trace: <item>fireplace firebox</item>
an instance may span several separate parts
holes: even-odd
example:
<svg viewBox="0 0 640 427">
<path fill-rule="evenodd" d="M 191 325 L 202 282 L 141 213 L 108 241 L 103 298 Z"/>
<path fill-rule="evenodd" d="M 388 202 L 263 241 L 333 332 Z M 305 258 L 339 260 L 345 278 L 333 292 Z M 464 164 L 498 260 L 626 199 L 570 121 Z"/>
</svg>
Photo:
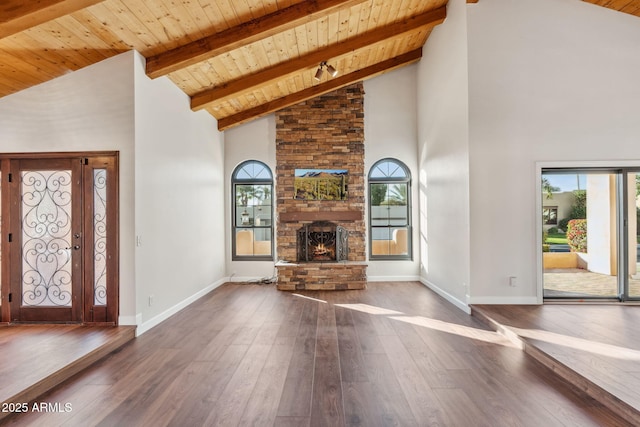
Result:
<svg viewBox="0 0 640 427">
<path fill-rule="evenodd" d="M 348 234 L 345 228 L 330 222 L 315 222 L 304 226 L 297 231 L 297 262 L 317 262 L 346 261 L 348 258 Z"/>
</svg>

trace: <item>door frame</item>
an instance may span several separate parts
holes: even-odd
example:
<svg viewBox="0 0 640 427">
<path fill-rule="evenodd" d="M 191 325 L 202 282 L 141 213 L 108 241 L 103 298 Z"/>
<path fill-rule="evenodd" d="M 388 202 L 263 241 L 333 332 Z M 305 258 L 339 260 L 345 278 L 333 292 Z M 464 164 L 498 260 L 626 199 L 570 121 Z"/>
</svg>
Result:
<svg viewBox="0 0 640 427">
<path fill-rule="evenodd" d="M 0 323 L 7 324 L 12 322 L 12 305 L 9 301 L 12 292 L 11 277 L 12 268 L 21 270 L 21 265 L 12 259 L 20 259 L 13 251 L 21 249 L 12 248 L 8 238 L 8 233 L 20 233 L 21 230 L 12 230 L 20 213 L 19 207 L 11 206 L 12 201 L 19 192 L 19 179 L 13 179 L 13 183 L 8 182 L 9 173 L 19 172 L 12 170 L 12 161 L 21 160 L 31 161 L 36 160 L 77 159 L 79 178 L 84 181 L 84 189 L 79 196 L 83 199 L 79 210 L 82 214 L 78 219 L 83 229 L 93 221 L 93 203 L 87 203 L 93 196 L 93 169 L 106 169 L 110 180 L 107 189 L 107 220 L 109 224 L 107 231 L 107 306 L 93 306 L 93 266 L 80 266 L 80 289 L 77 307 L 78 313 L 73 323 L 82 323 L 96 325 L 117 325 L 119 313 L 119 151 L 100 151 L 94 152 L 8 153 L 0 153 L 0 177 L 2 184 L 0 188 L 0 210 L 2 220 L 0 224 L 1 242 L 0 280 L 2 285 L 0 289 Z M 82 256 L 77 258 L 93 261 L 93 243 L 88 236 L 82 236 Z M 41 322 L 36 317 L 33 322 Z M 42 321 L 46 324 L 55 322 Z"/>
<path fill-rule="evenodd" d="M 632 171 L 640 171 L 640 160 L 621 161 L 578 161 L 536 162 L 535 166 L 536 192 L 535 202 L 536 248 L 536 276 L 537 302 L 542 305 L 545 301 L 544 294 L 544 275 L 542 245 L 542 237 L 543 225 L 540 219 L 543 207 L 542 196 L 542 184 L 543 170 L 549 169 L 604 170 L 611 171 L 615 170 L 625 173 Z M 620 275 L 627 273 L 628 249 L 625 244 L 627 237 L 627 223 L 628 219 L 625 207 L 628 203 L 626 182 L 617 182 L 616 187 L 618 192 L 617 213 L 617 237 L 618 263 L 617 267 L 618 277 L 618 285 L 620 290 Z M 569 301 L 595 301 L 600 300 L 624 302 L 629 301 L 638 301 L 639 297 L 628 298 L 629 287 L 626 276 L 623 280 L 624 292 L 615 298 L 589 298 L 565 299 Z M 620 209 L 620 204 L 623 204 L 623 209 Z"/>
</svg>

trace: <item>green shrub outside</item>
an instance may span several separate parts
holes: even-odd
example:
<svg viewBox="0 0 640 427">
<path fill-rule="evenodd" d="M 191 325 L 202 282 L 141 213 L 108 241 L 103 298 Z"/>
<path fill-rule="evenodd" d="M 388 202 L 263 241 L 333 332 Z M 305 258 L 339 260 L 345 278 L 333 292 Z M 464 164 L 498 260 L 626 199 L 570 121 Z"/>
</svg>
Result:
<svg viewBox="0 0 640 427">
<path fill-rule="evenodd" d="M 586 219 L 586 213 L 587 197 L 586 190 L 574 190 L 574 202 L 570 210 L 568 217 L 562 219 L 558 221 L 558 228 L 566 232 L 568 231 L 568 222 L 573 219 Z"/>
<path fill-rule="evenodd" d="M 563 230 L 565 233 L 567 230 L 568 222 L 572 219 L 570 218 L 565 218 L 558 221 L 558 227 L 556 228 Z"/>
</svg>

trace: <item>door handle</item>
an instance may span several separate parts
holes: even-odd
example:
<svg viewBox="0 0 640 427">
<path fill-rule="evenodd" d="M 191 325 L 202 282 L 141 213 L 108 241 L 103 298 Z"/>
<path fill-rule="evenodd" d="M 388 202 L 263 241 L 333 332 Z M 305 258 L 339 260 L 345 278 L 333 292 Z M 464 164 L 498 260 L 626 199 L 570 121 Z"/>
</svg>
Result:
<svg viewBox="0 0 640 427">
<path fill-rule="evenodd" d="M 80 245 L 75 245 L 72 247 L 67 247 L 64 249 L 69 250 L 71 249 L 78 250 L 80 249 Z"/>
</svg>

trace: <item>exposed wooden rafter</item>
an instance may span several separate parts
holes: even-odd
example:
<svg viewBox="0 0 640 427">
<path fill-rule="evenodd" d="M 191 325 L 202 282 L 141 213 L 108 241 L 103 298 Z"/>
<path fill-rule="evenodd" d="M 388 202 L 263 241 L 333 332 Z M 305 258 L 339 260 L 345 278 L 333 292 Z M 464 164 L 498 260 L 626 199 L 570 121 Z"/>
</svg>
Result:
<svg viewBox="0 0 640 427">
<path fill-rule="evenodd" d="M 250 92 L 261 86 L 267 85 L 285 76 L 312 68 L 316 68 L 321 61 L 332 59 L 351 53 L 364 46 L 371 46 L 389 39 L 426 26 L 434 26 L 443 22 L 446 17 L 446 7 L 442 7 L 368 32 L 360 36 L 354 37 L 338 44 L 332 45 L 296 59 L 270 67 L 260 72 L 229 82 L 217 87 L 193 95 L 191 99 L 191 108 L 196 111 L 206 108 L 214 103 L 224 101 Z"/>
<path fill-rule="evenodd" d="M 227 117 L 223 118 L 218 121 L 218 129 L 222 131 L 256 118 L 269 114 L 278 110 L 330 92 L 353 83 L 373 77 L 420 60 L 422 56 L 422 48 L 420 48 L 354 72 L 341 76 L 335 78 L 326 82 L 269 102 Z"/>
<path fill-rule="evenodd" d="M 316 0 L 312 1 L 304 1 L 278 11 L 247 22 L 210 36 L 151 57 L 147 59 L 146 70 L 148 76 L 155 78 L 184 68 L 239 48 L 243 46 L 322 17 L 367 1 L 368 0 Z"/>
<path fill-rule="evenodd" d="M 0 3 L 0 39 L 7 37 L 38 25 L 72 13 L 104 1 L 102 0 L 41 0 L 37 1 L 33 0 L 5 0 Z"/>
<path fill-rule="evenodd" d="M 0 98 L 37 85 L 132 49 L 146 57 L 148 76 L 155 77 L 165 75 L 190 97 L 192 110 L 205 110 L 217 119 L 221 129 L 227 128 L 365 77 L 367 72 L 383 73 L 391 58 L 400 58 L 424 45 L 436 25 L 444 21 L 448 0 L 95 0 L 0 0 Z M 620 12 L 640 17 L 640 0 L 582 0 Z M 314 71 L 323 60 L 338 67 L 341 74 L 324 84 L 313 80 Z M 473 8 L 483 4 L 482 0 L 463 0 Z"/>
</svg>

